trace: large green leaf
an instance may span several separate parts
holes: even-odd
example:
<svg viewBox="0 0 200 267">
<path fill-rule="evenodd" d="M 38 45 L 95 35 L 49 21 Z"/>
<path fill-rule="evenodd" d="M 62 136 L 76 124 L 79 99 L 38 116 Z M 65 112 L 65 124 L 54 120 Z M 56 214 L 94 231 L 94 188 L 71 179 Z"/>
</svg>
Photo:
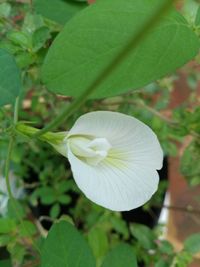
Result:
<svg viewBox="0 0 200 267">
<path fill-rule="evenodd" d="M 12 55 L 2 49 L 0 49 L 0 106 L 2 106 L 6 104 L 10 104 L 14 102 L 16 98 L 19 94 L 22 87 L 21 80 L 21 76 L 20 72 Z"/>
<path fill-rule="evenodd" d="M 89 247 L 84 239 L 80 234 L 69 222 L 62 221 L 60 223 L 54 224 L 49 233 L 47 238 L 44 243 L 42 251 L 42 267 L 83 267 L 95 267 L 95 261 Z"/>
<path fill-rule="evenodd" d="M 101 267 L 137 267 L 137 263 L 135 255 L 131 246 L 124 244 L 120 244 L 108 253 Z"/>
<path fill-rule="evenodd" d="M 34 7 L 37 13 L 40 14 L 45 17 L 58 23 L 63 25 L 70 19 L 78 12 L 84 8 L 87 7 L 87 4 L 82 2 L 83 3 L 79 2 L 79 3 L 72 0 L 65 0 L 67 1 L 59 0 L 34 0 Z"/>
<path fill-rule="evenodd" d="M 49 51 L 44 64 L 42 73 L 44 82 L 49 89 L 56 93 L 78 97 L 84 89 L 85 90 L 98 75 L 101 70 L 104 69 L 113 58 L 124 46 L 130 38 L 152 15 L 152 14 L 161 2 L 160 0 L 99 0 L 94 4 L 82 11 L 69 22 L 58 36 Z M 197 37 L 189 27 L 186 21 L 180 14 L 175 11 L 171 11 L 168 15 L 163 18 L 159 23 L 140 44 L 106 81 L 102 83 L 92 97 L 103 97 L 115 95 L 129 91 L 129 90 L 139 88 L 173 71 L 184 64 L 195 56 L 199 49 L 199 41 Z"/>
</svg>

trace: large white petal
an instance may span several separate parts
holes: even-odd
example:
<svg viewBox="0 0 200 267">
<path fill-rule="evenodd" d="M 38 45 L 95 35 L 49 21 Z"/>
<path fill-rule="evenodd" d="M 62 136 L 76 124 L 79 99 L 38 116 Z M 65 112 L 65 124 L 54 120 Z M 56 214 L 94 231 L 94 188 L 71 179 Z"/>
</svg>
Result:
<svg viewBox="0 0 200 267">
<path fill-rule="evenodd" d="M 88 113 L 79 118 L 69 132 L 69 137 L 73 135 L 86 135 L 93 136 L 96 138 L 106 138 L 117 153 L 119 157 L 127 158 L 127 160 L 135 163 L 142 168 L 147 167 L 154 169 L 159 169 L 162 167 L 163 157 L 163 153 L 156 135 L 154 133 L 149 127 L 140 121 L 133 117 L 123 114 L 117 112 L 103 111 L 98 111 L 94 112 Z"/>
<path fill-rule="evenodd" d="M 102 206 L 111 210 L 118 211 L 124 211 L 133 209 L 138 207 L 142 205 L 149 200 L 154 193 L 157 189 L 159 179 L 158 174 L 156 170 L 144 165 L 142 167 L 137 164 L 138 163 L 128 162 L 126 166 L 119 164 L 114 165 L 104 160 L 97 166 L 91 166 L 77 158 L 71 151 L 69 146 L 68 153 L 68 158 L 70 162 L 74 178 L 78 186 L 90 200 Z"/>
</svg>

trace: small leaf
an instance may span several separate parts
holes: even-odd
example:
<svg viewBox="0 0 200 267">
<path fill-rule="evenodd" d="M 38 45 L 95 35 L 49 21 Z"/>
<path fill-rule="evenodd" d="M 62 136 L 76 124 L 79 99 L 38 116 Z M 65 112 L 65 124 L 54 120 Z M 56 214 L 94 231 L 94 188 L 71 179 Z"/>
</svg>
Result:
<svg viewBox="0 0 200 267">
<path fill-rule="evenodd" d="M 58 189 L 60 193 L 63 193 L 68 192 L 68 191 L 73 189 L 74 184 L 73 180 L 63 180 L 65 181 L 61 181 L 59 184 L 59 185 Z"/>
<path fill-rule="evenodd" d="M 195 233 L 197 234 L 194 234 L 188 237 L 184 242 L 184 249 L 189 252 L 193 254 L 198 253 L 196 252 L 200 252 L 200 233 Z"/>
<path fill-rule="evenodd" d="M 25 49 L 31 48 L 31 41 L 30 37 L 27 33 L 18 31 L 12 31 L 14 32 L 10 32 L 7 36 L 7 38 L 11 41 L 16 45 L 20 46 Z"/>
<path fill-rule="evenodd" d="M 32 34 L 35 31 L 40 28 L 46 25 L 42 16 L 31 12 L 32 13 L 27 12 L 29 13 L 26 13 L 23 24 L 22 31 L 27 32 Z"/>
<path fill-rule="evenodd" d="M 77 3 L 70 0 L 63 1 L 61 0 L 34 0 L 34 7 L 37 13 L 40 14 L 45 17 L 58 23 L 63 25 L 77 13 L 87 6 L 87 4 L 85 3 Z"/>
<path fill-rule="evenodd" d="M 87 238 L 88 236 L 88 240 L 89 244 L 93 251 L 94 255 L 96 259 L 101 259 L 106 253 L 109 247 L 108 239 L 106 234 L 105 230 L 100 228 L 101 227 L 96 227 L 98 228 L 92 228 L 89 232 Z"/>
<path fill-rule="evenodd" d="M 162 241 L 161 242 L 161 243 L 159 247 L 159 251 L 162 253 L 166 254 L 171 255 L 174 253 L 174 249 L 172 245 L 169 241 L 165 240 L 164 240 Z"/>
<path fill-rule="evenodd" d="M 183 251 L 181 251 L 177 254 L 176 255 L 173 260 L 173 263 L 174 261 L 176 265 L 174 266 L 179 267 L 186 267 L 190 266 L 190 262 L 191 264 L 193 260 L 193 257 L 190 252 L 182 250 Z"/>
<path fill-rule="evenodd" d="M 7 209 L 7 216 L 10 218 L 12 218 L 16 220 L 17 219 L 18 221 L 20 216 L 21 219 L 25 217 L 26 213 L 26 212 L 23 206 L 19 201 L 15 199 L 15 201 L 14 201 L 10 199 L 8 200 Z"/>
<path fill-rule="evenodd" d="M 133 250 L 131 246 L 124 244 L 120 244 L 109 252 L 106 257 L 101 267 L 137 267 L 137 264 L 136 257 Z"/>
<path fill-rule="evenodd" d="M 111 222 L 113 229 L 124 236 L 124 238 L 128 238 L 129 234 L 128 229 L 126 222 L 122 219 L 118 217 L 111 217 Z"/>
<path fill-rule="evenodd" d="M 24 219 L 23 223 L 21 223 L 18 227 L 19 232 L 22 237 L 31 236 L 29 235 L 34 235 L 37 231 L 36 227 L 32 222 L 25 220 Z"/>
<path fill-rule="evenodd" d="M 67 195 L 62 195 L 58 197 L 58 200 L 61 204 L 65 204 L 66 205 L 70 203 L 71 201 L 71 197 Z"/>
<path fill-rule="evenodd" d="M 38 195 L 40 197 L 41 201 L 42 204 L 47 205 L 53 204 L 56 200 L 55 190 L 52 188 L 48 186 L 44 187 L 42 187 L 37 189 L 36 191 L 36 195 Z"/>
<path fill-rule="evenodd" d="M 9 218 L 0 218 L 0 234 L 4 234 L 9 233 L 13 231 L 15 229 L 16 225 L 14 220 Z"/>
<path fill-rule="evenodd" d="M 46 239 L 42 248 L 42 266 L 49 267 L 90 267 L 95 267 L 95 261 L 90 249 L 86 242 L 79 232 L 77 231 L 75 227 L 65 221 L 61 221 L 61 222 L 54 224 L 50 230 L 47 239 Z"/>
<path fill-rule="evenodd" d="M 55 204 L 51 207 L 50 214 L 51 218 L 55 219 L 56 218 L 57 218 L 60 212 L 60 205 L 57 203 Z"/>
<path fill-rule="evenodd" d="M 9 17 L 11 10 L 11 5 L 8 3 L 3 3 L 1 4 L 0 5 L 0 17 L 7 17 L 5 18 Z"/>
<path fill-rule="evenodd" d="M 19 243 L 16 243 L 14 246 L 10 246 L 9 249 L 9 251 L 13 260 L 14 258 L 16 262 L 18 262 L 19 265 L 17 266 L 22 266 L 22 264 L 24 257 L 26 254 L 26 250 L 25 246 Z"/>
<path fill-rule="evenodd" d="M 195 163 L 200 161 L 200 143 L 197 141 L 192 141 L 186 148 L 181 159 L 181 163 L 180 166 L 181 172 L 189 182 L 190 184 L 195 186 L 196 185 L 200 184 L 200 165 Z"/>
<path fill-rule="evenodd" d="M 33 64 L 35 59 L 33 55 L 28 52 L 21 52 L 20 54 L 16 55 L 16 61 L 18 65 L 21 69 L 26 67 L 32 64 Z"/>
<path fill-rule="evenodd" d="M 49 28 L 45 27 L 42 27 L 38 29 L 33 33 L 32 40 L 34 51 L 36 51 L 43 47 L 43 46 L 45 43 L 50 37 L 50 32 Z"/>
<path fill-rule="evenodd" d="M 0 96 L 1 94 L 0 101 L 0 106 L 2 106 L 6 104 L 10 104 L 14 102 L 16 98 L 19 94 L 22 87 L 21 80 L 21 75 L 19 70 L 14 59 L 14 57 L 7 52 L 2 49 L 0 49 Z"/>
<path fill-rule="evenodd" d="M 151 249 L 155 248 L 155 242 L 154 244 L 155 237 L 152 231 L 147 226 L 140 224 L 134 224 L 130 226 L 131 234 L 136 238 L 140 245 L 146 249 Z"/>
<path fill-rule="evenodd" d="M 11 240 L 11 236 L 7 235 L 8 234 L 2 235 L 1 233 L 0 238 L 0 247 L 2 247 L 7 246 L 10 242 Z"/>
<path fill-rule="evenodd" d="M 154 264 L 156 265 L 153 267 L 169 267 L 170 265 L 170 263 L 162 259 L 158 259 L 160 260 Z"/>
</svg>

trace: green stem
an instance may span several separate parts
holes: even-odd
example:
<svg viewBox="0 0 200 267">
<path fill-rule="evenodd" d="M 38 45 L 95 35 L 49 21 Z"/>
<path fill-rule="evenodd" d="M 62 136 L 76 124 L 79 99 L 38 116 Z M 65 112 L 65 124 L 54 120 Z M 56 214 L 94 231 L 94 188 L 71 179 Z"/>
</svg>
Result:
<svg viewBox="0 0 200 267">
<path fill-rule="evenodd" d="M 5 164 L 5 172 L 6 184 L 8 192 L 9 197 L 10 199 L 14 199 L 11 188 L 9 180 L 9 173 L 11 157 L 12 152 L 14 144 L 15 139 L 13 133 L 12 135 L 9 142 L 7 156 Z M 17 97 L 15 102 L 14 111 L 14 125 L 17 124 L 18 118 L 18 113 L 19 101 L 19 97 Z"/>
<path fill-rule="evenodd" d="M 17 217 L 19 221 L 23 227 L 27 232 L 28 234 L 28 230 L 27 230 L 22 218 L 21 217 L 18 210 L 17 206 L 16 201 L 12 193 L 11 187 L 9 179 L 9 174 L 11 157 L 13 148 L 15 141 L 15 132 L 13 127 L 13 131 L 11 134 L 9 143 L 8 148 L 6 160 L 5 165 L 5 176 L 7 189 L 9 197 L 10 200 Z M 19 99 L 17 96 L 16 100 L 14 110 L 13 122 L 15 127 L 17 126 L 18 118 Z M 33 243 L 33 245 L 38 252 L 40 253 L 40 249 L 39 248 L 32 239 L 31 235 L 29 235 Z"/>
<path fill-rule="evenodd" d="M 47 132 L 42 135 L 41 135 L 37 138 L 39 139 L 46 142 L 53 144 L 58 144 L 63 141 L 67 134 L 67 132 L 59 132 L 55 133 L 51 132 Z M 40 130 L 36 128 L 26 125 L 22 123 L 19 123 L 15 126 L 15 130 L 19 133 L 26 136 L 31 138 L 37 134 Z"/>
<path fill-rule="evenodd" d="M 14 143 L 14 137 L 11 137 L 9 142 L 7 156 L 5 164 L 5 173 L 6 183 L 8 194 L 10 199 L 14 199 L 14 197 L 13 197 L 11 188 L 9 180 L 9 175 L 10 163 L 12 151 Z"/>
<path fill-rule="evenodd" d="M 87 99 L 96 89 L 100 85 L 105 81 L 112 72 L 116 69 L 118 65 L 122 63 L 127 56 L 134 50 L 143 39 L 146 35 L 157 23 L 160 19 L 170 8 L 173 2 L 177 0 L 167 0 L 158 8 L 156 10 L 152 16 L 140 28 L 127 43 L 121 51 L 108 65 L 98 76 L 91 84 L 71 105 L 66 107 L 52 122 L 41 130 L 36 133 L 34 137 L 38 137 L 49 131 L 54 129 L 60 125 L 74 113 Z"/>
<path fill-rule="evenodd" d="M 16 100 L 14 110 L 14 125 L 16 125 L 18 121 L 18 117 L 19 103 L 19 97 L 17 97 Z"/>
</svg>

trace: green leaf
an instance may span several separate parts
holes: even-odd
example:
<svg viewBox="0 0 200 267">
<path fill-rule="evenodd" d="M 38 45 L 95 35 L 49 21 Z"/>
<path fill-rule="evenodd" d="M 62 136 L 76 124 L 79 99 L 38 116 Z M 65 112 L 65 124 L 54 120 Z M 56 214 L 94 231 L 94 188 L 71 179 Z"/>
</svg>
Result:
<svg viewBox="0 0 200 267">
<path fill-rule="evenodd" d="M 151 230 L 151 229 L 144 225 L 140 224 L 132 224 L 130 228 L 131 233 L 137 240 L 140 244 L 140 245 L 146 249 L 151 249 L 155 248 L 155 244 L 154 241 L 156 238 Z"/>
<path fill-rule="evenodd" d="M 70 203 L 71 201 L 71 197 L 67 195 L 62 195 L 58 197 L 58 200 L 61 204 L 65 204 L 66 205 Z"/>
<path fill-rule="evenodd" d="M 13 219 L 5 218 L 0 218 L 0 234 L 4 234 L 9 233 L 15 229 L 16 225 L 14 220 Z"/>
<path fill-rule="evenodd" d="M 32 13 L 26 13 L 25 17 L 24 18 L 22 29 L 23 32 L 26 32 L 31 34 L 35 32 L 38 29 L 45 26 L 47 24 L 44 22 L 44 18 L 41 15 L 37 14 L 30 12 Z"/>
<path fill-rule="evenodd" d="M 12 202 L 14 201 L 10 199 L 8 200 L 7 209 L 7 217 L 17 220 L 19 220 L 19 216 L 21 219 L 24 218 L 26 216 L 26 212 L 22 204 L 17 200 L 16 198 L 14 202 Z"/>
<path fill-rule="evenodd" d="M 58 186 L 59 193 L 63 194 L 62 193 L 68 192 L 68 191 L 73 189 L 73 186 L 74 184 L 72 180 L 63 180 L 65 181 L 61 181 L 58 185 Z"/>
<path fill-rule="evenodd" d="M 56 200 L 56 193 L 54 189 L 52 187 L 48 186 L 46 186 L 36 189 L 35 194 L 40 197 L 41 201 L 42 204 L 47 205 L 53 204 Z"/>
<path fill-rule="evenodd" d="M 188 237 L 184 242 L 184 249 L 193 254 L 198 253 L 196 252 L 200 252 L 200 233 L 195 233 L 197 234 L 194 234 Z"/>
<path fill-rule="evenodd" d="M 108 253 L 101 267 L 137 267 L 137 264 L 136 257 L 132 248 L 131 247 L 131 246 L 124 244 L 120 244 Z"/>
<path fill-rule="evenodd" d="M 195 22 L 196 25 L 199 26 L 200 26 L 200 5 L 197 11 Z"/>
<path fill-rule="evenodd" d="M 45 17 L 58 23 L 63 25 L 69 20 L 78 12 L 80 11 L 88 5 L 85 3 L 77 3 L 70 0 L 65 1 L 59 0 L 34 0 L 34 7 L 37 13 L 40 14 Z"/>
<path fill-rule="evenodd" d="M 17 243 L 13 246 L 10 246 L 9 249 L 9 253 L 11 254 L 11 258 L 15 260 L 15 263 L 16 261 L 19 265 L 17 266 L 22 266 L 22 263 L 24 258 L 26 254 L 27 253 L 26 248 L 24 245 Z"/>
<path fill-rule="evenodd" d="M 158 259 L 160 260 L 154 264 L 156 265 L 153 267 L 169 267 L 170 266 L 169 262 L 166 261 L 162 259 Z"/>
<path fill-rule="evenodd" d="M 14 102 L 16 98 L 19 94 L 22 87 L 21 80 L 21 75 L 19 70 L 14 59 L 14 57 L 7 52 L 2 49 L 0 49 L 0 96 L 1 94 L 0 101 L 0 106 L 2 106 L 6 104 L 10 104 Z"/>
<path fill-rule="evenodd" d="M 88 240 L 89 244 L 93 251 L 94 255 L 96 259 L 101 259 L 106 253 L 109 247 L 108 239 L 106 234 L 105 230 L 100 228 L 101 227 L 95 227 L 97 228 L 92 228 L 89 232 L 87 238 L 88 236 Z"/>
<path fill-rule="evenodd" d="M 16 61 L 18 65 L 21 69 L 26 67 L 32 64 L 32 62 L 33 64 L 35 59 L 33 55 L 28 52 L 21 52 L 20 54 L 16 55 Z"/>
<path fill-rule="evenodd" d="M 34 51 L 36 51 L 43 47 L 43 46 L 45 43 L 50 37 L 50 32 L 49 28 L 45 27 L 42 27 L 38 29 L 33 33 L 32 40 Z"/>
<path fill-rule="evenodd" d="M 54 204 L 51 208 L 50 212 L 50 216 L 54 219 L 57 218 L 60 212 L 60 205 L 58 203 Z"/>
<path fill-rule="evenodd" d="M 200 184 L 200 165 L 195 163 L 200 161 L 200 143 L 197 141 L 192 141 L 184 151 L 183 155 L 181 159 L 181 163 L 180 166 L 181 172 L 184 176 L 189 181 L 190 185 L 196 186 L 196 185 Z"/>
<path fill-rule="evenodd" d="M 44 243 L 42 250 L 42 266 L 49 267 L 87 267 L 95 267 L 95 261 L 91 251 L 83 237 L 80 234 L 75 228 L 75 227 L 65 221 L 61 221 L 60 223 L 54 224 L 49 233 L 47 238 Z"/>
<path fill-rule="evenodd" d="M 31 40 L 30 35 L 24 32 L 16 31 L 12 31 L 14 32 L 10 32 L 7 36 L 8 39 L 16 45 L 20 46 L 24 49 L 30 49 L 31 47 Z"/>
<path fill-rule="evenodd" d="M 3 3 L 1 4 L 0 5 L 0 17 L 7 17 L 5 18 L 9 17 L 11 10 L 11 5 L 8 3 Z"/>
<path fill-rule="evenodd" d="M 122 218 L 116 217 L 115 218 L 114 216 L 110 218 L 111 223 L 114 230 L 119 233 L 123 235 L 124 238 L 128 238 L 129 236 L 128 228 L 126 223 Z"/>
<path fill-rule="evenodd" d="M 188 252 L 183 250 L 181 251 L 177 254 L 176 255 L 174 259 L 173 258 L 173 263 L 174 261 L 176 265 L 174 266 L 179 267 L 186 267 L 190 266 L 190 262 L 191 264 L 193 260 L 192 254 Z"/>
<path fill-rule="evenodd" d="M 189 23 L 193 24 L 194 22 L 196 13 L 198 9 L 199 5 L 196 0 L 191 0 L 189 1 L 185 1 L 182 7 L 182 10 L 181 11 L 184 16 L 189 22 Z"/>
<path fill-rule="evenodd" d="M 11 241 L 12 237 L 7 234 L 3 234 L 3 236 L 1 233 L 0 238 L 0 247 L 3 247 L 8 245 Z"/>
<path fill-rule="evenodd" d="M 19 229 L 20 236 L 25 237 L 27 236 L 28 237 L 31 235 L 33 235 L 37 233 L 37 231 L 36 227 L 32 222 L 25 220 L 24 220 L 22 225 L 21 223 L 18 227 L 18 231 Z"/>
<path fill-rule="evenodd" d="M 43 66 L 42 74 L 44 82 L 50 91 L 61 94 L 76 97 L 80 95 L 94 80 L 98 75 L 111 61 L 127 43 L 127 42 L 144 24 L 152 15 L 160 4 L 161 0 L 128 0 L 124 1 L 118 0 L 101 0 L 85 9 L 68 22 L 62 31 L 57 37 L 49 50 Z M 189 27 L 185 19 L 177 11 L 173 11 L 165 17 L 158 24 L 139 45 L 117 68 L 99 87 L 92 96 L 94 98 L 111 96 L 126 92 L 143 86 L 172 72 L 183 65 L 197 54 L 199 47 L 199 41 L 197 37 Z"/>
<path fill-rule="evenodd" d="M 169 241 L 165 240 L 161 241 L 159 248 L 159 250 L 160 252 L 168 255 L 172 255 L 174 253 L 174 249 L 172 245 Z"/>
<path fill-rule="evenodd" d="M 0 260 L 0 266 L 3 267 L 12 267 L 11 260 Z"/>
</svg>

